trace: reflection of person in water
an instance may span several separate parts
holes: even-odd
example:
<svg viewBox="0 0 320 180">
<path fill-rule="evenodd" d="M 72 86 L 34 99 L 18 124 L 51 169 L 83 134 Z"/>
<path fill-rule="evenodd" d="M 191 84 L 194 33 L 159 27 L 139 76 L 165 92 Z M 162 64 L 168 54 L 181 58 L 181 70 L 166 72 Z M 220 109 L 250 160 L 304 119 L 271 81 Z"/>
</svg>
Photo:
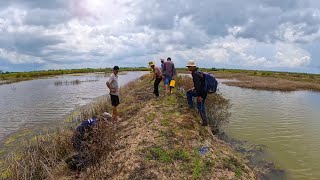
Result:
<svg viewBox="0 0 320 180">
<path fill-rule="evenodd" d="M 92 140 L 93 142 L 98 141 L 91 132 L 95 129 L 99 128 L 101 124 L 105 124 L 111 121 L 112 117 L 112 115 L 108 113 L 103 113 L 103 115 L 101 116 L 94 116 L 91 118 L 87 120 L 82 122 L 76 129 L 72 138 L 72 144 L 75 150 L 76 150 L 76 154 L 66 160 L 66 162 L 71 169 L 75 170 L 80 169 L 89 163 L 90 163 L 90 148 L 89 146 Z"/>
</svg>

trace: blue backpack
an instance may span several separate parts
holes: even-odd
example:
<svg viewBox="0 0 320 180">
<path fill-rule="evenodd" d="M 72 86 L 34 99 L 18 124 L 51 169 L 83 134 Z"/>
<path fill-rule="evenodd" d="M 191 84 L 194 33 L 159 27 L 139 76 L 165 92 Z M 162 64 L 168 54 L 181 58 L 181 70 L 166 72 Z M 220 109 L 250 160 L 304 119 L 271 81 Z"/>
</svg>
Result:
<svg viewBox="0 0 320 180">
<path fill-rule="evenodd" d="M 216 92 L 217 91 L 218 83 L 216 79 L 212 74 L 208 73 L 206 73 L 202 72 L 203 76 L 205 80 L 205 89 L 207 93 L 211 94 Z"/>
</svg>

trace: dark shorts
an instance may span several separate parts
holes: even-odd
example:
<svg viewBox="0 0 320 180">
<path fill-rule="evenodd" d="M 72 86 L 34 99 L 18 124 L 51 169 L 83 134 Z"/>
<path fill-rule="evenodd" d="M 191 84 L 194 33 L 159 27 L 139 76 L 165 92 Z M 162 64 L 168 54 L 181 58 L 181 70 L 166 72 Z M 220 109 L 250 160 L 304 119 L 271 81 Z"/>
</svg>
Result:
<svg viewBox="0 0 320 180">
<path fill-rule="evenodd" d="M 120 104 L 119 100 L 119 96 L 110 94 L 111 98 L 112 106 L 118 106 Z"/>
</svg>

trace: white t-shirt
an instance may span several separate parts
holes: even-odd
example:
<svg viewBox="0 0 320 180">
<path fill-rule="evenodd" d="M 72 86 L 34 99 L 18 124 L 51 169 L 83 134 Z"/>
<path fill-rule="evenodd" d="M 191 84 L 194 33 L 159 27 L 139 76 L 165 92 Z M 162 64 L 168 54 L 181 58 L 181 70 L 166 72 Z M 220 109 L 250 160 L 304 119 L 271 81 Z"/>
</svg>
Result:
<svg viewBox="0 0 320 180">
<path fill-rule="evenodd" d="M 113 73 L 110 75 L 110 77 L 108 81 L 110 85 L 111 88 L 115 88 L 116 90 L 116 92 L 112 93 L 109 94 L 115 95 L 119 95 L 119 87 L 118 80 L 118 76 Z"/>
</svg>

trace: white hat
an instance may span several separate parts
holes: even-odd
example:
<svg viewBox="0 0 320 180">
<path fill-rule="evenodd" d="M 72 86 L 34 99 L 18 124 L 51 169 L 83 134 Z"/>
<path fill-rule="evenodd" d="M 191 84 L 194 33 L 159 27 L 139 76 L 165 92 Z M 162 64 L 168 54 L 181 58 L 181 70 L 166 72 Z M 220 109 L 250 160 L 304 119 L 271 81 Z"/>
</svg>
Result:
<svg viewBox="0 0 320 180">
<path fill-rule="evenodd" d="M 187 64 L 187 67 L 196 67 L 196 62 L 193 60 L 189 60 Z"/>
</svg>

